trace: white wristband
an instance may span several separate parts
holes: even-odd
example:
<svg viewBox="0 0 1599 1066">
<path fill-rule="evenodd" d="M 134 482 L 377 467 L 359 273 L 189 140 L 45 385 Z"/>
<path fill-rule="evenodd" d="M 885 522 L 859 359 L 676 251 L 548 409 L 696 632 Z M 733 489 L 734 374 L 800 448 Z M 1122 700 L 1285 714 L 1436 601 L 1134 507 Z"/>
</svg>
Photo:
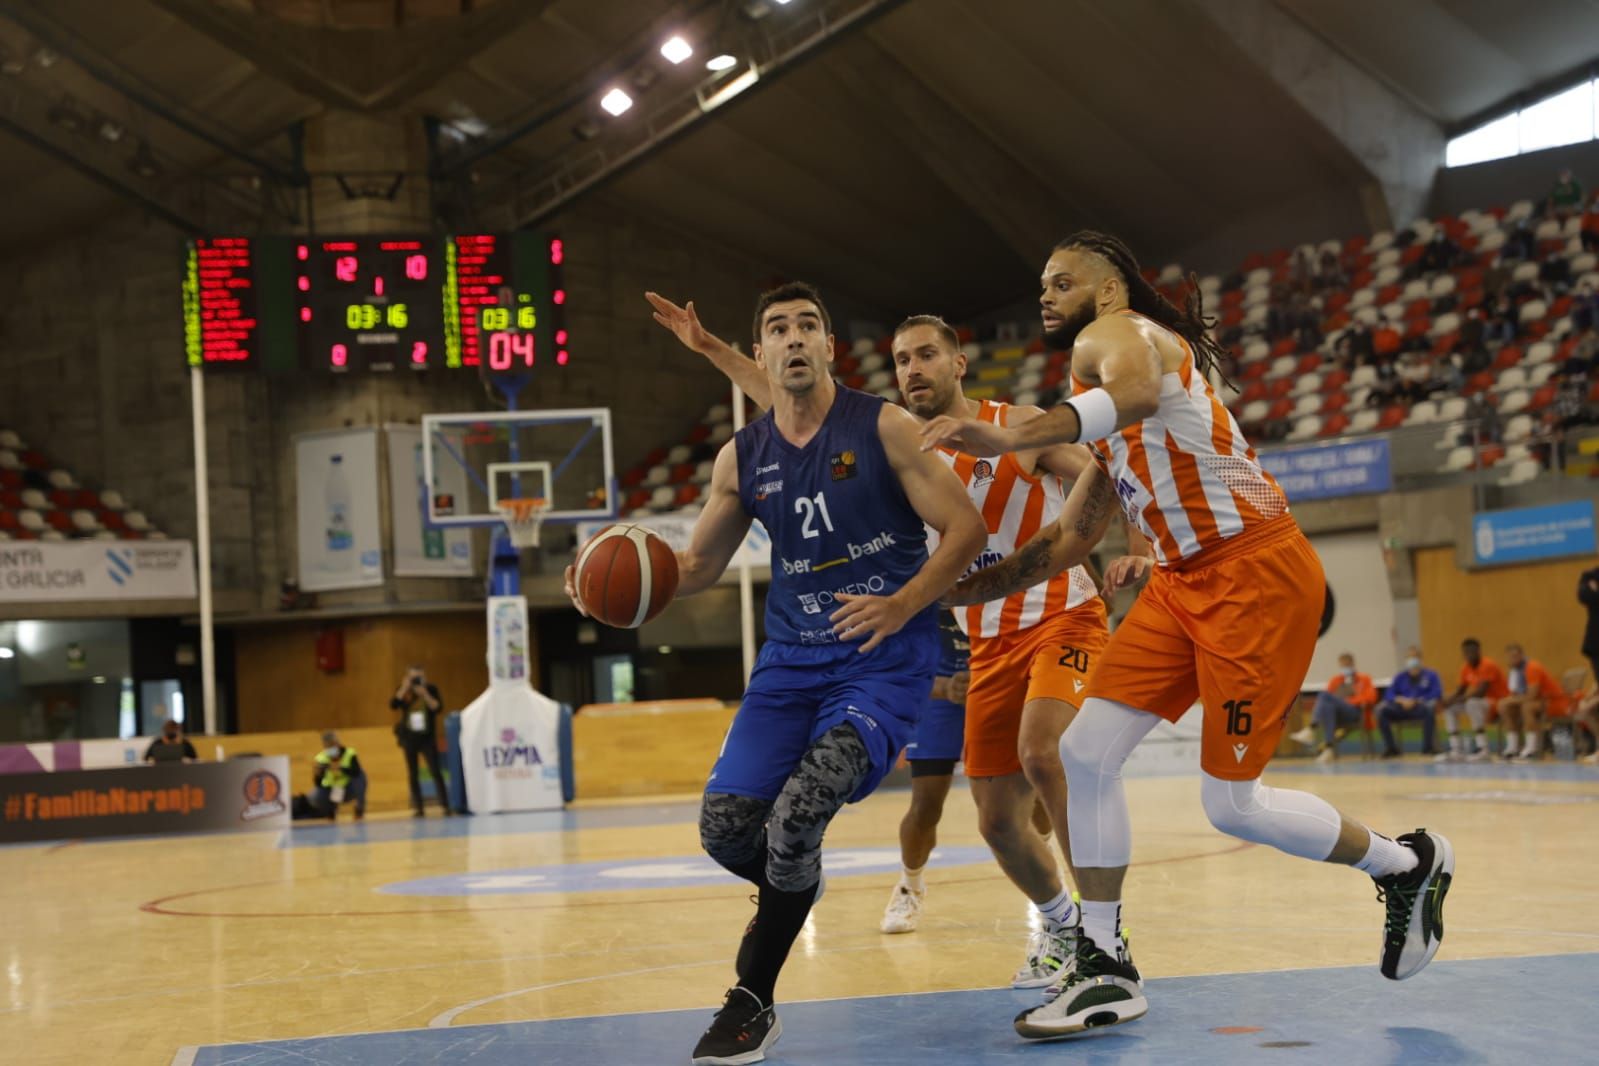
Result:
<svg viewBox="0 0 1599 1066">
<path fill-rule="evenodd" d="M 1082 442 L 1100 440 L 1113 434 L 1117 427 L 1117 412 L 1113 398 L 1102 386 L 1071 397 L 1066 403 L 1076 411 L 1080 421 L 1080 430 L 1075 442 Z"/>
</svg>

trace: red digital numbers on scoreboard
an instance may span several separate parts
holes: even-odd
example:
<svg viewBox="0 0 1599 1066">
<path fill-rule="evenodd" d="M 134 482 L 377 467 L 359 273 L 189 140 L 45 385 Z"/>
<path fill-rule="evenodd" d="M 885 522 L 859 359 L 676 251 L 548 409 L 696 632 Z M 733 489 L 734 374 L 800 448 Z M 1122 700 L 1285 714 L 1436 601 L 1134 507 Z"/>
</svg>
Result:
<svg viewBox="0 0 1599 1066">
<path fill-rule="evenodd" d="M 249 238 L 208 238 L 195 240 L 189 245 L 183 290 L 186 356 L 189 366 L 231 365 L 244 366 L 254 361 L 258 326 L 253 251 Z"/>
</svg>

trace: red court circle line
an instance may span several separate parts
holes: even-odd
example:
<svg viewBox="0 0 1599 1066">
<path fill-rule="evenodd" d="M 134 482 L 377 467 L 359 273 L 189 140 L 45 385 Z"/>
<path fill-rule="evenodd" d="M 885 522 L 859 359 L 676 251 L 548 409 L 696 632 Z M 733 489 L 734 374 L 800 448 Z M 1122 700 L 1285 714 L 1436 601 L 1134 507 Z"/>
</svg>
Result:
<svg viewBox="0 0 1599 1066">
<path fill-rule="evenodd" d="M 169 895 L 140 904 L 139 911 L 165 916 L 217 918 L 267 918 L 271 919 L 385 917 L 394 916 L 508 912 L 532 910 L 625 905 L 634 906 L 721 901 L 725 896 L 675 896 L 668 898 L 641 900 L 602 899 L 556 903 L 533 903 L 496 907 L 465 906 L 364 911 L 296 912 L 211 912 L 171 909 L 164 905 L 174 901 L 215 893 L 250 888 L 283 885 L 281 879 L 194 890 Z M 1191 861 L 1234 853 L 1256 846 L 1249 842 L 1238 842 L 1220 850 L 1181 855 L 1132 863 L 1130 867 L 1144 867 Z M 880 891 L 880 885 L 836 885 L 830 881 L 829 894 L 862 891 Z M 977 877 L 941 879 L 941 884 L 961 884 L 1000 879 L 1004 876 L 998 872 Z M 593 890 L 635 893 L 638 889 Z"/>
</svg>

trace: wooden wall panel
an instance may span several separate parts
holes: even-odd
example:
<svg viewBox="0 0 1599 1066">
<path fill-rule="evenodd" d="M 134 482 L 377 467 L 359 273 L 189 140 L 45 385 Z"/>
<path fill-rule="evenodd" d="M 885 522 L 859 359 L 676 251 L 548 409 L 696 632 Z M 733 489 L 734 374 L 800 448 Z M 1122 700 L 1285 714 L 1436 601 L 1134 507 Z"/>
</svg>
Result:
<svg viewBox="0 0 1599 1066">
<path fill-rule="evenodd" d="M 1576 601 L 1577 577 L 1595 561 L 1579 559 L 1465 571 L 1458 569 L 1454 546 L 1418 549 L 1414 557 L 1424 656 L 1443 678 L 1446 692 L 1453 689 L 1460 662 L 1459 642 L 1470 635 L 1482 641 L 1484 654 L 1503 664 L 1503 650 L 1509 642 L 1521 643 L 1529 657 L 1539 659 L 1557 678 L 1565 669 L 1585 663 L 1579 651 L 1586 619 L 1585 609 Z"/>
<path fill-rule="evenodd" d="M 441 692 L 447 710 L 460 710 L 487 687 L 485 620 L 481 610 L 447 614 L 413 615 L 329 623 L 304 622 L 241 627 L 235 631 L 238 725 L 241 732 L 271 732 L 392 725 L 394 715 L 387 705 L 408 663 L 421 662 Z M 316 636 L 323 628 L 341 627 L 344 634 L 344 670 L 325 674 L 316 667 Z M 537 667 L 537 649 L 530 649 L 530 661 Z"/>
<path fill-rule="evenodd" d="M 681 700 L 652 703 L 589 705 L 573 718 L 573 762 L 578 799 L 675 793 L 696 793 L 702 790 L 736 709 L 714 700 Z"/>
</svg>

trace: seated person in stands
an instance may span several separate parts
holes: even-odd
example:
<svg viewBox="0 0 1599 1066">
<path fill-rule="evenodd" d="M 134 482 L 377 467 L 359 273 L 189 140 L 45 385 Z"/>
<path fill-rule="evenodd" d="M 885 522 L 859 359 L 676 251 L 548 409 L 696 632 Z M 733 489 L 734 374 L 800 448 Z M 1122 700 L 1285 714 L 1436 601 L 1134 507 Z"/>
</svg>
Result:
<svg viewBox="0 0 1599 1066">
<path fill-rule="evenodd" d="M 1424 247 L 1421 257 L 1417 260 L 1418 274 L 1439 272 L 1447 270 L 1452 267 L 1459 253 L 1459 248 L 1449 237 L 1447 233 L 1441 226 L 1434 230 L 1433 236 Z"/>
<path fill-rule="evenodd" d="M 1356 366 L 1364 365 L 1375 361 L 1375 344 L 1373 335 L 1369 327 L 1364 321 L 1356 319 L 1338 340 L 1339 351 L 1351 358 Z"/>
<path fill-rule="evenodd" d="M 323 748 L 314 758 L 313 790 L 310 795 L 311 804 L 324 817 L 336 819 L 339 805 L 348 802 L 354 804 L 354 817 L 359 821 L 364 815 L 367 778 L 354 749 L 342 744 L 333 730 L 322 733 Z"/>
<path fill-rule="evenodd" d="M 1499 701 L 1499 712 L 1504 730 L 1505 744 L 1503 754 L 1505 759 L 1534 759 L 1542 756 L 1543 734 L 1549 716 L 1564 717 L 1567 712 L 1567 698 L 1559 682 L 1549 674 L 1540 662 L 1527 658 L 1520 644 L 1509 644 L 1506 649 L 1508 694 Z M 1520 742 L 1524 730 L 1525 742 Z"/>
<path fill-rule="evenodd" d="M 1514 259 L 1529 260 L 1534 257 L 1536 248 L 1536 237 L 1527 219 L 1520 219 L 1515 223 L 1501 248 L 1501 258 L 1506 261 Z"/>
<path fill-rule="evenodd" d="M 1557 297 L 1564 294 L 1569 288 L 1571 283 L 1571 270 L 1569 261 L 1559 252 L 1551 252 L 1540 265 L 1538 278 L 1548 289 L 1551 295 Z"/>
<path fill-rule="evenodd" d="M 1490 344 L 1502 344 L 1511 342 L 1515 339 L 1518 327 L 1517 309 L 1512 298 L 1507 294 L 1499 299 L 1489 311 L 1484 331 L 1484 338 Z"/>
<path fill-rule="evenodd" d="M 1583 215 L 1579 234 L 1582 248 L 1587 252 L 1594 252 L 1599 251 L 1599 191 L 1590 200 Z"/>
<path fill-rule="evenodd" d="M 1317 281 L 1320 287 L 1334 289 L 1347 287 L 1349 279 L 1336 253 L 1329 249 L 1321 253 L 1317 270 Z"/>
<path fill-rule="evenodd" d="M 146 764 L 185 763 L 193 763 L 198 761 L 196 749 L 182 734 L 182 728 L 179 722 L 169 718 L 164 724 L 161 734 L 147 747 L 143 760 Z"/>
<path fill-rule="evenodd" d="M 1547 197 L 1548 215 L 1558 219 L 1563 219 L 1581 210 L 1584 199 L 1584 188 L 1571 169 L 1567 168 L 1561 170 Z"/>
<path fill-rule="evenodd" d="M 1321 727 L 1321 746 L 1317 756 L 1317 762 L 1328 762 L 1337 758 L 1337 741 L 1340 727 L 1355 727 L 1363 724 L 1365 717 L 1377 705 L 1377 693 L 1370 676 L 1356 670 L 1354 656 L 1347 652 L 1339 656 L 1339 672 L 1329 681 L 1325 691 L 1319 694 L 1312 712 L 1313 723 Z M 1292 735 L 1293 739 L 1308 746 L 1314 739 L 1313 729 L 1308 725 Z"/>
<path fill-rule="evenodd" d="M 1378 706 L 1377 719 L 1385 744 L 1382 758 L 1398 758 L 1403 754 L 1394 734 L 1394 723 L 1420 721 L 1423 728 L 1423 754 L 1435 753 L 1436 715 L 1442 696 L 1441 680 L 1437 672 L 1423 665 L 1420 649 L 1412 645 L 1408 650 L 1405 669 L 1390 682 L 1384 701 Z"/>
<path fill-rule="evenodd" d="M 1599 298 L 1590 282 L 1582 281 L 1577 287 L 1570 313 L 1573 329 L 1579 332 L 1593 330 L 1599 323 Z"/>
</svg>

